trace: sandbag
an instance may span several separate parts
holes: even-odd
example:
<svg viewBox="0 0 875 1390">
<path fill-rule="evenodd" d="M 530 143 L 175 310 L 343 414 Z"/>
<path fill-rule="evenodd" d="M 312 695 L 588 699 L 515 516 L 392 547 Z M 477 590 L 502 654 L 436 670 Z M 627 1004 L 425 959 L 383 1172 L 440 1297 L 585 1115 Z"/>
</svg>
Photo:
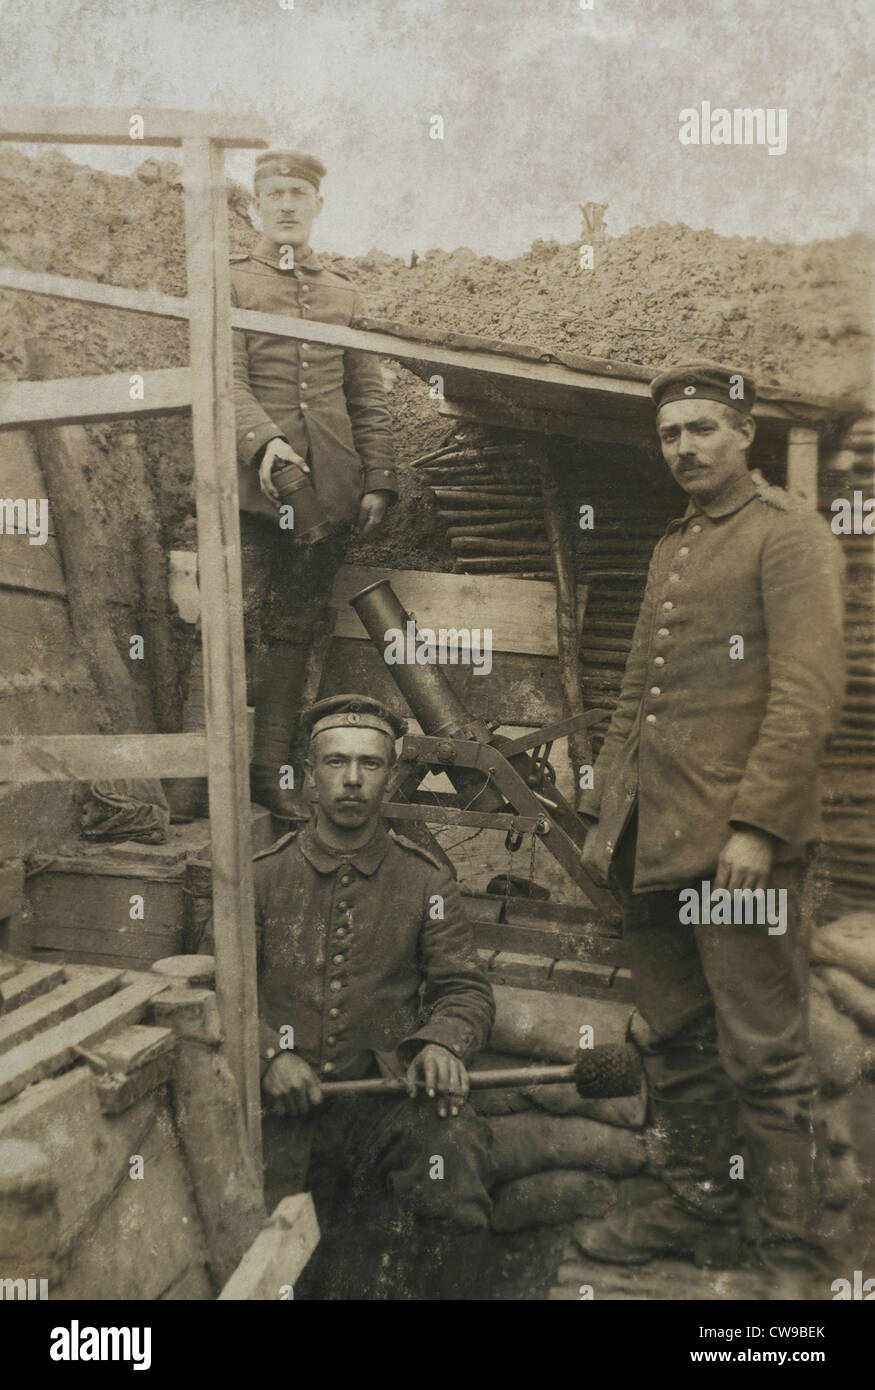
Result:
<svg viewBox="0 0 875 1390">
<path fill-rule="evenodd" d="M 493 1157 L 496 1167 L 496 1182 L 501 1183 L 546 1170 L 565 1169 L 592 1169 L 616 1177 L 630 1176 L 640 1171 L 644 1165 L 645 1153 L 642 1135 L 630 1130 L 575 1116 L 552 1116 L 536 1110 L 523 1114 L 497 1117 L 487 1121 L 493 1137 Z"/>
<path fill-rule="evenodd" d="M 583 1171 L 562 1169 L 538 1173 L 512 1181 L 499 1188 L 493 1195 L 492 1227 L 499 1232 L 514 1232 L 535 1227 L 557 1225 L 582 1217 L 600 1218 L 610 1210 L 616 1200 L 616 1186 L 610 1179 Z"/>
<path fill-rule="evenodd" d="M 828 1151 L 831 1157 L 840 1157 L 853 1147 L 852 1094 L 845 1094 L 829 1100 L 821 1100 L 817 1108 L 817 1119 L 825 1126 Z"/>
<path fill-rule="evenodd" d="M 647 1102 L 644 1088 L 635 1096 L 609 1098 L 582 1098 L 574 1085 L 569 1083 L 549 1086 L 533 1086 L 523 1088 L 521 1094 L 538 1108 L 554 1115 L 575 1115 L 598 1120 L 604 1123 L 629 1128 L 641 1128 L 646 1120 Z"/>
<path fill-rule="evenodd" d="M 585 1025 L 593 1027 L 593 1045 L 625 1042 L 628 1020 L 633 1010 L 632 1003 L 598 1000 L 498 985 L 494 989 L 497 1016 L 489 1039 L 494 1050 L 545 1061 L 576 1062 L 580 1049 L 580 1028 Z"/>
<path fill-rule="evenodd" d="M 813 1066 L 824 1095 L 837 1095 L 849 1089 L 863 1073 L 867 1048 L 864 1036 L 854 1022 L 836 1010 L 825 991 L 825 987 L 819 984 L 815 975 L 812 980 L 810 1004 L 810 1043 Z"/>
<path fill-rule="evenodd" d="M 863 983 L 847 971 L 839 967 L 822 967 L 817 970 L 817 977 L 824 985 L 834 1005 L 843 1013 L 855 1021 L 859 1027 L 870 1034 L 875 1033 L 875 988 Z"/>
<path fill-rule="evenodd" d="M 532 1105 L 532 1101 L 516 1087 L 496 1087 L 482 1090 L 471 1090 L 469 1102 L 475 1113 L 484 1116 L 493 1116 L 515 1114 L 530 1109 Z"/>
<path fill-rule="evenodd" d="M 875 988 L 875 914 L 868 912 L 857 912 L 845 916 L 814 932 L 811 947 L 813 959 L 845 969 L 862 983 Z"/>
</svg>

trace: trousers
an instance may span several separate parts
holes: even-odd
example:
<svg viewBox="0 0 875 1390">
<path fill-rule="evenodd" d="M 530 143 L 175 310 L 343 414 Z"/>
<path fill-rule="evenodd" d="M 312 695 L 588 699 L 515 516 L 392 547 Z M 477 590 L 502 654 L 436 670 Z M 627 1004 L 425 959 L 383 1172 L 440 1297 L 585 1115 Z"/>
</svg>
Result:
<svg viewBox="0 0 875 1390">
<path fill-rule="evenodd" d="M 725 1189 L 727 1177 L 744 1176 L 737 1190 L 749 1190 L 753 1201 L 753 1237 L 762 1243 L 815 1242 L 819 1200 L 819 1167 L 813 1111 L 815 1084 L 808 1053 L 808 953 L 810 925 L 800 905 L 805 862 L 782 863 L 773 868 L 770 885 L 787 893 L 787 928 L 783 935 L 769 935 L 766 925 L 693 925 L 680 922 L 679 890 L 632 893 L 637 829 L 634 817 L 617 848 L 613 867 L 622 907 L 624 943 L 639 1017 L 633 1025 L 633 1036 L 642 1051 L 649 1092 L 662 1119 L 673 1111 L 725 1118 L 727 1103 L 737 1102 L 737 1151 L 710 1159 L 723 1170 L 700 1175 Z M 684 1154 L 676 1154 L 668 1161 L 683 1164 Z"/>
</svg>

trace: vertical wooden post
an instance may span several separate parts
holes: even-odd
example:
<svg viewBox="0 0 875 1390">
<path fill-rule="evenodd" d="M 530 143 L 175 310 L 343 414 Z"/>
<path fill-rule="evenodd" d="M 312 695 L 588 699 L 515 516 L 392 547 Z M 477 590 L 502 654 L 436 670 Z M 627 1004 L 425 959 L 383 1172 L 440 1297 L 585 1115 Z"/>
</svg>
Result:
<svg viewBox="0 0 875 1390">
<path fill-rule="evenodd" d="M 213 881 L 213 898 L 217 993 L 229 1064 L 239 1087 L 252 1154 L 260 1173 L 261 1153 L 257 993 L 245 675 L 234 408 L 232 394 L 229 263 L 226 196 L 222 152 L 207 138 L 183 139 L 192 386 L 192 410 L 202 622 Z"/>
<path fill-rule="evenodd" d="M 809 508 L 817 509 L 818 491 L 818 457 L 819 439 L 817 431 L 811 428 L 792 426 L 788 432 L 786 488 L 804 497 Z"/>
</svg>

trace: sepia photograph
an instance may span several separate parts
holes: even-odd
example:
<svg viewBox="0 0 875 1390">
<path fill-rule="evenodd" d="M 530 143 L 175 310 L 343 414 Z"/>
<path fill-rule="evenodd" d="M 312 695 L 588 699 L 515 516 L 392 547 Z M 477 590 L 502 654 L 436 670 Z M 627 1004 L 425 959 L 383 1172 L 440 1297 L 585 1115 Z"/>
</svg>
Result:
<svg viewBox="0 0 875 1390">
<path fill-rule="evenodd" d="M 861 0 L 203 0 L 5 0 L 0 6 L 0 1301 L 51 1304 L 40 1361 L 166 1365 L 177 1302 L 603 1302 L 613 1307 L 603 1333 L 662 1325 L 678 1362 L 829 1363 L 838 1349 L 820 1304 L 875 1300 L 875 444 L 871 82 L 875 19 Z"/>
</svg>

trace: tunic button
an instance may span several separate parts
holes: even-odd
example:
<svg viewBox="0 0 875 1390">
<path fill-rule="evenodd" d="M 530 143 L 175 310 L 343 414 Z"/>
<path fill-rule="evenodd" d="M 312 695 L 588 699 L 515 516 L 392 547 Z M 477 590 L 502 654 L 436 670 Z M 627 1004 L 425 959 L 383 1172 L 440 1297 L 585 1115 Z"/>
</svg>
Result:
<svg viewBox="0 0 875 1390">
<path fill-rule="evenodd" d="M 654 664 L 661 667 L 665 664 L 665 660 L 662 656 L 657 656 L 654 660 Z"/>
<path fill-rule="evenodd" d="M 310 365 L 308 361 L 302 361 L 301 364 L 302 368 L 307 369 Z"/>
<path fill-rule="evenodd" d="M 339 937 L 343 937 L 345 934 L 345 928 L 341 926 L 337 928 L 335 934 Z"/>
<path fill-rule="evenodd" d="M 327 1040 L 328 1045 L 333 1046 L 336 1042 L 336 1035 L 328 1035 Z"/>
<path fill-rule="evenodd" d="M 648 714 L 645 721 L 651 724 L 656 724 L 656 716 L 652 714 Z"/>
<path fill-rule="evenodd" d="M 322 1071 L 326 1072 L 331 1072 L 334 1068 L 334 1064 L 330 1061 L 326 1061 L 323 1065 Z"/>
<path fill-rule="evenodd" d="M 678 573 L 672 573 L 669 577 L 671 582 L 678 582 L 681 577 Z"/>
<path fill-rule="evenodd" d="M 342 886 L 348 886 L 352 880 L 350 874 L 346 874 L 340 878 L 340 882 Z"/>
<path fill-rule="evenodd" d="M 342 987 L 341 982 L 337 980 L 331 980 L 329 987 L 332 992 L 338 992 Z"/>
<path fill-rule="evenodd" d="M 300 390 L 305 391 L 306 391 L 307 387 L 307 383 L 302 381 L 299 385 L 300 386 Z"/>
<path fill-rule="evenodd" d="M 700 524 L 696 524 L 692 526 L 692 532 L 697 534 L 701 532 L 702 528 Z"/>
<path fill-rule="evenodd" d="M 303 403 L 300 403 L 299 407 L 301 411 L 306 411 L 308 407 L 306 403 L 302 402 Z"/>
<path fill-rule="evenodd" d="M 678 554 L 684 558 L 689 552 L 689 548 L 686 546 L 682 546 L 679 550 Z"/>
<path fill-rule="evenodd" d="M 340 1011 L 337 1007 L 333 1007 L 329 1009 L 329 1017 L 335 1018 L 339 1016 Z"/>
<path fill-rule="evenodd" d="M 658 630 L 658 635 L 661 637 L 666 637 L 670 635 L 670 630 L 663 627 Z"/>
<path fill-rule="evenodd" d="M 305 343 L 300 343 L 300 350 L 305 353 L 309 350 L 309 344 Z M 308 364 L 303 364 L 306 365 Z"/>
<path fill-rule="evenodd" d="M 252 440 L 254 437 L 254 431 L 249 431 L 246 435 L 247 440 Z"/>
<path fill-rule="evenodd" d="M 349 904 L 346 900 L 342 900 L 337 903 L 337 907 L 339 911 L 343 912 L 347 912 L 349 909 Z"/>
<path fill-rule="evenodd" d="M 651 687 L 650 692 L 651 696 L 658 697 L 661 693 L 661 689 L 657 686 L 653 686 L 655 687 Z"/>
<path fill-rule="evenodd" d="M 662 606 L 665 611 L 670 611 L 673 609 L 673 605 L 671 601 L 665 601 Z"/>
<path fill-rule="evenodd" d="M 340 964 L 344 962 L 345 958 L 344 954 L 336 954 L 333 958 L 333 964 Z"/>
</svg>

